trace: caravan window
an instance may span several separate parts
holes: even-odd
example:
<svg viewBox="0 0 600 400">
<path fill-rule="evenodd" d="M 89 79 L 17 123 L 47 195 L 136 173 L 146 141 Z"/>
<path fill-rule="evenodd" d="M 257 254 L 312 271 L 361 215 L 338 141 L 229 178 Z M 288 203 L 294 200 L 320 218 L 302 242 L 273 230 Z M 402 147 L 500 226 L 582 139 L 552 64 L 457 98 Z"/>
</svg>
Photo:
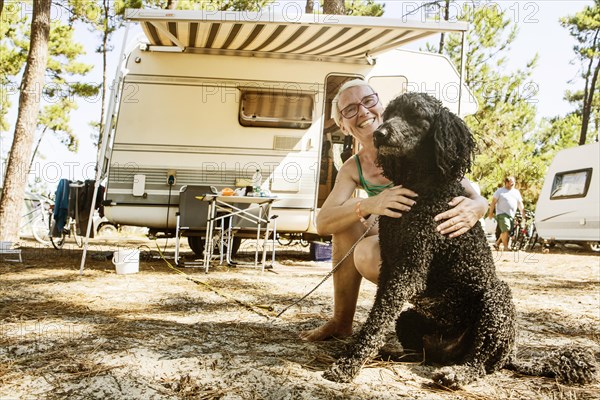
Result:
<svg viewBox="0 0 600 400">
<path fill-rule="evenodd" d="M 592 168 L 587 168 L 589 169 L 576 170 L 557 173 L 554 177 L 550 199 L 558 199 L 571 198 L 586 197 L 590 183 L 592 174 Z"/>
<path fill-rule="evenodd" d="M 262 90 L 253 88 L 251 89 L 241 89 L 241 96 L 239 116 L 239 121 L 242 126 L 291 128 L 296 129 L 307 129 L 312 124 L 314 103 L 313 94 L 301 92 L 297 90 L 284 91 Z"/>
</svg>

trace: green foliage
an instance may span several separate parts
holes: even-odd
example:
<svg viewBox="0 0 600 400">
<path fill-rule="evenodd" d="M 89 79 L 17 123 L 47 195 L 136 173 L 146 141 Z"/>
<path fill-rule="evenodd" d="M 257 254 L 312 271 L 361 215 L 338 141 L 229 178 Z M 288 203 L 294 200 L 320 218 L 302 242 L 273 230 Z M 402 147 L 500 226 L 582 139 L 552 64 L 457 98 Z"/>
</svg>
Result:
<svg viewBox="0 0 600 400">
<path fill-rule="evenodd" d="M 6 117 L 11 106 L 10 95 L 17 93 L 18 83 L 16 77 L 22 69 L 25 63 L 27 56 L 28 41 L 25 37 L 26 22 L 27 18 L 20 10 L 22 3 L 11 2 L 4 5 L 3 11 L 0 16 L 0 48 L 0 131 L 5 131 L 9 130 L 9 125 Z"/>
<path fill-rule="evenodd" d="M 582 116 L 580 137 L 578 143 L 583 144 L 589 141 L 590 136 L 597 138 L 600 130 L 600 102 L 597 94 L 600 89 L 600 81 L 598 77 L 600 69 L 600 0 L 596 0 L 594 6 L 587 6 L 581 11 L 572 16 L 560 18 L 561 25 L 569 30 L 572 37 L 577 41 L 573 49 L 581 64 L 581 75 L 585 82 L 583 90 L 572 93 L 568 92 L 565 98 L 579 106 L 577 112 Z M 587 135 L 590 125 L 595 129 L 595 135 Z"/>
<path fill-rule="evenodd" d="M 585 144 L 589 144 L 600 139 L 600 96 L 596 94 L 593 98 L 590 109 L 589 130 L 590 130 L 586 136 Z M 580 134 L 582 123 L 581 118 L 583 114 L 583 108 L 584 90 L 578 90 L 574 91 L 566 90 L 564 98 L 569 102 L 576 105 L 577 109 L 573 113 L 579 117 L 577 126 L 578 134 Z M 600 93 L 600 78 L 596 83 L 594 91 L 595 94 Z"/>
<path fill-rule="evenodd" d="M 82 44 L 75 42 L 74 37 L 75 32 L 73 26 L 66 25 L 61 22 L 56 22 L 51 25 L 49 48 L 49 58 L 47 68 L 47 73 L 52 78 L 62 83 L 66 82 L 66 76 L 81 75 L 85 75 L 93 69 L 93 65 L 79 62 L 78 58 L 86 53 Z"/>
<path fill-rule="evenodd" d="M 130 4 L 124 8 L 155 8 L 164 9 L 171 5 L 176 9 L 190 10 L 226 11 L 224 10 L 239 11 L 257 11 L 266 5 L 272 2 L 272 0 L 183 0 L 177 1 L 155 0 L 148 0 L 144 1 L 129 1 Z"/>
<path fill-rule="evenodd" d="M 383 15 L 385 10 L 385 5 L 375 3 L 374 0 L 345 0 L 346 13 L 347 15 L 362 16 L 373 16 L 378 17 Z"/>
<path fill-rule="evenodd" d="M 383 15 L 385 10 L 385 4 L 379 4 L 372 0 L 305 0 L 314 2 L 314 13 L 322 13 L 326 10 L 331 14 L 342 14 L 356 16 L 372 16 L 379 17 Z M 343 4 L 343 11 L 342 8 L 342 2 Z"/>
<path fill-rule="evenodd" d="M 77 109 L 77 106 L 75 102 L 66 97 L 59 98 L 57 103 L 48 105 L 45 106 L 42 114 L 39 118 L 38 125 L 50 130 L 54 132 L 57 139 L 66 146 L 69 151 L 77 152 L 79 143 L 77 136 L 73 134 L 72 129 L 70 126 L 70 112 Z"/>
<path fill-rule="evenodd" d="M 70 151 L 76 152 L 78 147 L 78 139 L 70 126 L 70 120 L 71 112 L 77 108 L 76 97 L 95 97 L 99 86 L 75 80 L 83 78 L 92 70 L 93 65 L 83 63 L 78 60 L 85 54 L 84 46 L 74 40 L 75 30 L 73 25 L 66 20 L 52 20 L 48 46 L 49 54 L 44 85 L 41 89 L 42 103 L 37 125 L 39 132 L 51 131 Z M 2 68 L 2 88 L 17 87 L 16 83 L 20 77 L 29 50 L 30 16 L 21 7 L 32 7 L 25 3 L 12 2 L 7 4 L 2 14 L 2 23 L 0 27 L 0 33 L 5 34 L 7 39 L 2 41 L 0 48 L 0 64 Z M 1 102 L 0 123 L 3 129 L 9 129 L 5 116 L 10 106 L 9 95 L 18 96 L 17 91 L 3 90 Z"/>
<path fill-rule="evenodd" d="M 124 14 L 124 10 L 128 8 L 138 9 L 147 7 L 142 0 L 118 0 L 114 1 L 110 1 L 109 3 L 114 9 L 112 14 L 116 17 L 117 16 L 121 16 Z"/>
<path fill-rule="evenodd" d="M 112 34 L 123 25 L 122 15 L 125 8 L 140 8 L 142 1 L 120 1 L 98 0 L 94 1 L 84 0 L 70 0 L 72 15 L 72 20 L 78 20 L 89 25 L 91 31 L 98 33 L 99 43 L 95 51 L 102 55 L 102 82 L 96 87 L 97 91 L 101 93 L 100 99 L 101 107 L 100 113 L 97 117 L 97 122 L 88 124 L 93 128 L 90 136 L 94 143 L 98 144 L 103 124 L 101 123 L 104 119 L 105 109 L 105 99 L 107 95 L 107 79 L 106 75 L 107 69 L 107 54 L 114 49 L 111 44 Z"/>
<path fill-rule="evenodd" d="M 579 136 L 579 132 L 581 125 L 581 116 L 576 113 L 571 113 L 564 117 L 558 117 L 542 120 L 540 127 L 536 130 L 528 144 L 534 144 L 530 158 L 531 162 L 530 175 L 525 176 L 526 180 L 532 182 L 530 188 L 531 194 L 537 198 L 541 189 L 542 179 L 545 175 L 549 166 L 557 152 L 564 149 L 573 147 L 578 145 Z M 539 182 L 537 182 L 532 178 L 538 176 Z"/>
<path fill-rule="evenodd" d="M 576 39 L 577 43 L 573 49 L 580 58 L 589 60 L 600 55 L 600 42 L 598 36 L 600 29 L 600 0 L 595 0 L 594 6 L 585 6 L 583 10 L 574 15 L 561 18 L 560 21 L 561 25 L 569 30 L 570 34 Z"/>
<path fill-rule="evenodd" d="M 58 140 L 66 146 L 69 151 L 77 152 L 79 140 L 72 130 L 70 123 L 71 112 L 78 108 L 75 101 L 76 97 L 84 98 L 95 97 L 98 93 L 99 89 L 97 85 L 71 80 L 75 77 L 82 78 L 92 70 L 93 65 L 81 63 L 78 59 L 85 54 L 84 46 L 74 40 L 75 31 L 73 25 L 67 25 L 62 21 L 52 22 L 49 41 L 49 57 L 46 71 L 47 77 L 43 92 L 44 104 L 38 122 L 38 127 L 44 131 L 47 129 L 52 132 Z"/>
<path fill-rule="evenodd" d="M 576 113 L 571 113 L 564 117 L 557 117 L 543 120 L 540 129 L 535 133 L 534 140 L 536 144 L 535 155 L 540 157 L 548 164 L 551 162 L 555 154 L 560 150 L 576 146 L 578 145 L 579 128 L 581 125 L 581 116 Z"/>
</svg>

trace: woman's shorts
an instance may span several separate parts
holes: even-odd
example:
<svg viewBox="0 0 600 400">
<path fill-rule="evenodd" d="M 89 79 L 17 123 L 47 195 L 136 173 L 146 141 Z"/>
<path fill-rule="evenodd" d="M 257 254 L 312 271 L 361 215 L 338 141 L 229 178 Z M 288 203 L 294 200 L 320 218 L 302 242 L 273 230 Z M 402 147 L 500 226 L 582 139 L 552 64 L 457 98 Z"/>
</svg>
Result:
<svg viewBox="0 0 600 400">
<path fill-rule="evenodd" d="M 508 232 L 512 229 L 513 219 L 510 215 L 506 214 L 498 214 L 500 215 L 496 215 L 496 220 L 500 229 L 500 232 Z"/>
</svg>

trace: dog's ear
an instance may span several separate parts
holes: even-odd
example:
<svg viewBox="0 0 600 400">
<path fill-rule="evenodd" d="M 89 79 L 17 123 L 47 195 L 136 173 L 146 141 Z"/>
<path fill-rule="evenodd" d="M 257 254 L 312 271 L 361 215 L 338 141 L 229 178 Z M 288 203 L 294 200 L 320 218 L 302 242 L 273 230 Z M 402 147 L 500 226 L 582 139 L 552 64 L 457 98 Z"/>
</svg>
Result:
<svg viewBox="0 0 600 400">
<path fill-rule="evenodd" d="M 432 122 L 432 127 L 435 149 L 436 165 L 445 178 L 455 180 L 462 179 L 466 173 L 470 170 L 472 159 L 475 148 L 475 142 L 471 132 L 462 119 L 450 111 L 446 107 L 442 107 Z"/>
</svg>

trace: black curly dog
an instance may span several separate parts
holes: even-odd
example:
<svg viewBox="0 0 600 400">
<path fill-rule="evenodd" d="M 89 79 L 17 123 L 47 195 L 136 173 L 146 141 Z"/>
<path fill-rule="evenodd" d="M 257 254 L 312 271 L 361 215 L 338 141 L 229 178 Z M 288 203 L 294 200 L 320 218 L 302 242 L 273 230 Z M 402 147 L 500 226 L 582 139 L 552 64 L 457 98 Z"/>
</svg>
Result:
<svg viewBox="0 0 600 400">
<path fill-rule="evenodd" d="M 423 351 L 426 362 L 443 365 L 433 373 L 435 383 L 452 388 L 457 388 L 504 367 L 528 374 L 556 377 L 567 383 L 586 383 L 595 379 L 595 360 L 591 352 L 568 348 L 547 354 L 528 364 L 514 360 L 516 317 L 510 287 L 496 276 L 492 253 L 479 223 L 460 237 L 450 239 L 437 232 L 433 217 L 449 208 L 448 202 L 454 197 L 466 195 L 459 181 L 470 168 L 475 145 L 471 132 L 461 119 L 442 106 L 441 102 L 426 94 L 408 93 L 395 98 L 384 111 L 384 122 L 374 134 L 374 143 L 378 150 L 378 162 L 386 176 L 397 185 L 401 184 L 419 194 L 416 205 L 400 218 L 381 217 L 379 233 L 382 261 L 378 287 L 374 303 L 367 320 L 355 340 L 336 363 L 323 374 L 326 379 L 341 382 L 350 382 L 370 357 L 374 356 L 384 343 L 384 329 L 395 320 L 398 339 L 404 348 Z M 401 312 L 407 300 L 414 306 Z"/>
</svg>

